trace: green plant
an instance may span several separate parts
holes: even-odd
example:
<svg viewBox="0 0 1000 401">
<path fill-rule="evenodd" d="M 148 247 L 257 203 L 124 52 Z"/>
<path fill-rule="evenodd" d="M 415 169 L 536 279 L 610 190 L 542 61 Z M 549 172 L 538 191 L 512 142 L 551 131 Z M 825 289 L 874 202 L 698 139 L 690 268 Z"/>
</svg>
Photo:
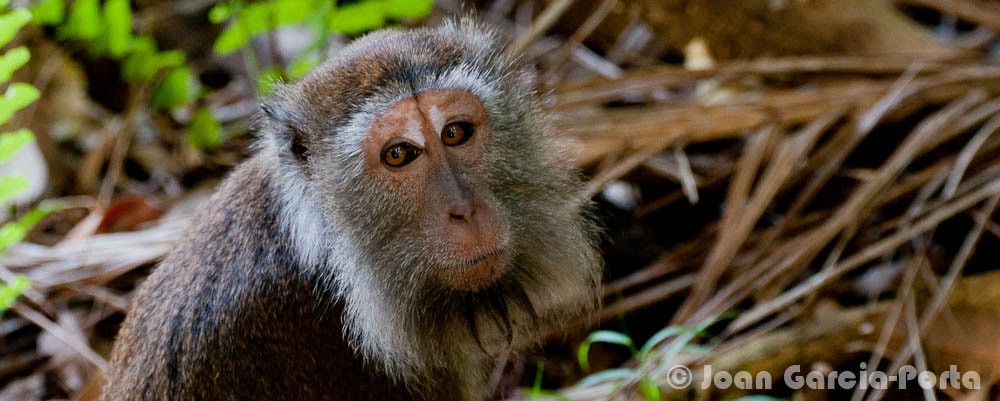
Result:
<svg viewBox="0 0 1000 401">
<path fill-rule="evenodd" d="M 0 313 L 12 306 L 18 296 L 20 296 L 23 291 L 30 287 L 30 280 L 21 275 L 16 275 L 10 283 L 0 284 Z"/>
<path fill-rule="evenodd" d="M 536 369 L 536 373 L 534 381 L 532 388 L 531 395 L 532 399 L 536 399 L 542 391 L 541 386 L 543 376 L 544 368 L 544 361 L 538 363 Z"/>
<path fill-rule="evenodd" d="M 242 52 L 250 70 L 261 83 L 261 91 L 265 93 L 270 90 L 271 83 L 285 79 L 296 79 L 302 77 L 320 62 L 322 50 L 334 34 L 358 34 L 386 26 L 389 20 L 420 18 L 428 14 L 433 7 L 433 0 L 363 0 L 338 7 L 334 2 L 326 0 L 274 0 L 248 3 L 241 0 L 232 0 L 217 4 L 209 13 L 210 20 L 215 23 L 229 22 L 214 44 L 214 51 L 221 56 L 238 51 Z M 287 25 L 297 25 L 305 27 L 312 33 L 312 42 L 285 67 L 260 70 L 256 64 L 256 60 L 249 46 L 251 39 Z"/>
<path fill-rule="evenodd" d="M 188 127 L 188 132 L 187 139 L 190 146 L 197 148 L 212 148 L 221 145 L 221 125 L 213 116 L 208 108 L 203 107 L 197 110 L 192 117 Z"/>
<path fill-rule="evenodd" d="M 214 23 L 230 22 L 214 43 L 214 51 L 221 56 L 242 50 L 248 69 L 260 83 L 260 92 L 267 93 L 274 82 L 302 77 L 321 61 L 320 51 L 334 33 L 355 34 L 384 26 L 389 19 L 418 18 L 427 14 L 433 6 L 433 0 L 365 0 L 338 8 L 333 1 L 325 0 L 272 0 L 249 3 L 241 0 L 232 0 L 218 4 L 209 11 L 209 19 Z M 132 10 L 128 0 L 76 0 L 67 7 L 65 0 L 38 0 L 32 6 L 34 24 L 55 26 L 58 39 L 82 41 L 90 53 L 120 61 L 123 78 L 130 83 L 153 86 L 148 101 L 153 108 L 171 110 L 198 101 L 206 92 L 197 81 L 186 63 L 186 56 L 180 51 L 160 51 L 152 37 L 136 33 L 132 25 Z M 252 38 L 291 24 L 304 25 L 312 31 L 316 40 L 286 67 L 261 70 L 248 46 Z M 191 116 L 186 144 L 199 149 L 215 147 L 222 143 L 223 136 L 220 124 L 207 108 L 201 107 Z M 0 22 L 0 40 L 8 25 Z M 0 77 L 5 70 L 5 60 L 0 60 Z"/>
<path fill-rule="evenodd" d="M 57 38 L 64 40 L 74 40 L 83 42 L 89 52 L 96 56 L 105 56 L 120 62 L 122 77 L 128 82 L 139 85 L 150 85 L 152 89 L 148 99 L 151 106 L 163 110 L 171 110 L 198 100 L 205 92 L 192 74 L 182 51 L 160 51 L 151 36 L 135 33 L 132 23 L 132 10 L 129 0 L 106 0 L 102 3 L 98 0 L 76 0 L 67 8 L 64 0 L 40 0 L 33 5 L 34 23 L 56 27 Z M 188 144 L 212 144 L 206 147 L 217 146 L 221 141 L 221 137 L 210 140 L 188 140 Z M 0 61 L 0 75 L 4 71 Z M 201 132 L 203 136 L 211 133 Z"/>
<path fill-rule="evenodd" d="M 122 62 L 122 76 L 129 82 L 140 84 L 150 83 L 155 86 L 151 100 L 152 106 L 166 110 L 173 109 L 197 98 L 199 87 L 192 77 L 183 53 L 178 51 L 161 52 L 151 36 L 135 34 L 132 24 L 132 10 L 128 0 L 107 0 L 102 4 L 97 0 L 77 0 L 70 5 L 68 13 L 64 13 L 65 5 L 64 0 L 44 0 L 34 5 L 34 10 L 43 16 L 35 19 L 36 24 L 57 26 L 57 37 L 64 40 L 78 40 L 86 43 L 88 51 L 98 56 L 104 56 Z M 161 75 L 156 74 L 160 71 L 166 71 Z"/>
<path fill-rule="evenodd" d="M 544 369 L 544 362 L 539 362 L 536 368 L 536 375 L 534 379 L 533 385 L 530 389 L 526 389 L 525 392 L 528 397 L 533 400 L 537 400 L 542 397 L 553 398 L 562 401 L 569 401 L 569 399 L 555 391 L 547 390 L 541 388 Z"/>
<path fill-rule="evenodd" d="M 33 225 L 59 207 L 54 202 L 44 202 L 19 219 L 0 226 L 0 255 L 5 254 L 9 247 L 23 239 Z M 0 99 L 0 125 L 7 123 L 16 112 L 38 99 L 40 92 L 29 84 L 15 82 L 9 84 L 4 94 Z M 21 28 L 33 19 L 31 13 L 25 9 L 17 9 L 0 15 L 0 47 L 7 45 Z M 27 129 L 21 129 L 0 134 L 0 163 L 5 163 L 23 147 L 33 140 L 33 133 Z M 13 73 L 30 59 L 30 52 L 24 47 L 19 47 L 7 51 L 0 59 L 0 84 L 8 83 Z M 0 284 L 0 313 L 10 307 L 18 296 L 30 286 L 30 282 L 25 276 L 17 275 L 8 283 Z M 0 202 L 6 201 L 29 185 L 21 174 L 0 177 Z"/>
<path fill-rule="evenodd" d="M 732 318 L 736 314 L 726 314 L 707 320 L 695 327 L 685 326 L 669 326 L 657 332 L 637 350 L 631 337 L 624 333 L 608 330 L 602 330 L 591 333 L 582 343 L 578 351 L 578 361 L 582 369 L 586 372 L 590 370 L 588 359 L 590 349 L 593 343 L 604 343 L 626 347 L 638 362 L 638 368 L 622 368 L 610 369 L 587 376 L 576 385 L 583 387 L 608 382 L 616 383 L 613 393 L 626 384 L 638 383 L 639 389 L 648 400 L 657 401 L 661 399 L 660 391 L 655 379 L 663 376 L 681 351 L 709 354 L 709 349 L 703 346 L 690 343 L 696 336 L 712 340 L 712 335 L 707 333 L 706 329 L 723 319 Z M 670 339 L 674 339 L 670 347 L 658 351 L 656 347 Z"/>
</svg>

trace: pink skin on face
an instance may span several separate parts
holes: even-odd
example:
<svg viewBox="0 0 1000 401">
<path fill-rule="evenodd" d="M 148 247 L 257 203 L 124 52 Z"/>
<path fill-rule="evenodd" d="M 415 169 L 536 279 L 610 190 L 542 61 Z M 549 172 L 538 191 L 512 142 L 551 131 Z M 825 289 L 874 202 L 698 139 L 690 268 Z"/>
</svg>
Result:
<svg viewBox="0 0 1000 401">
<path fill-rule="evenodd" d="M 454 89 L 423 91 L 412 97 L 406 97 L 393 104 L 373 124 L 363 145 L 368 166 L 411 201 L 423 206 L 430 224 L 430 235 L 440 239 L 441 248 L 427 251 L 437 252 L 444 265 L 439 280 L 455 289 L 470 291 L 487 286 L 503 274 L 509 258 L 504 251 L 505 240 L 496 212 L 477 194 L 472 186 L 461 183 L 454 171 L 463 171 L 472 176 L 485 176 L 486 168 L 483 158 L 483 147 L 490 134 L 487 122 L 487 115 L 479 99 L 467 91 Z M 398 145 L 419 149 L 419 155 L 407 159 L 405 164 L 394 166 L 386 163 L 384 153 Z M 442 138 L 442 132 L 452 124 L 464 124 L 472 129 L 467 140 L 459 144 L 447 145 Z"/>
</svg>

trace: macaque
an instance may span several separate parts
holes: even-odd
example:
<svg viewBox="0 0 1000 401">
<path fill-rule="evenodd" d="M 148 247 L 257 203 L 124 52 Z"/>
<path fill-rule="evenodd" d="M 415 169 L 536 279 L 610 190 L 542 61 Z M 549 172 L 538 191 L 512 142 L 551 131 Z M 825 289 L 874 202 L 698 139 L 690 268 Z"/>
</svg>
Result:
<svg viewBox="0 0 1000 401">
<path fill-rule="evenodd" d="M 104 400 L 481 400 L 494 396 L 487 379 L 505 354 L 528 348 L 570 321 L 586 316 L 597 304 L 603 263 L 596 247 L 598 231 L 581 194 L 581 183 L 527 80 L 497 34 L 466 18 L 433 28 L 379 31 L 360 38 L 298 82 L 279 85 L 261 107 L 256 153 L 232 171 L 177 245 L 138 290 L 113 350 Z"/>
</svg>

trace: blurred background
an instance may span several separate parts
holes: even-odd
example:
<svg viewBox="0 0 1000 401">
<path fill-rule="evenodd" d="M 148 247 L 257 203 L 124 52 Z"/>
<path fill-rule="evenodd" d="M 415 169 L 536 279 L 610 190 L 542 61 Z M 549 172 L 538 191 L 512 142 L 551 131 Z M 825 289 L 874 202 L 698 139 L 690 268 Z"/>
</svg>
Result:
<svg viewBox="0 0 1000 401">
<path fill-rule="evenodd" d="M 474 13 L 507 37 L 535 84 L 587 183 L 585 190 L 606 230 L 602 246 L 607 263 L 603 307 L 591 320 L 577 322 L 535 351 L 512 356 L 493 381 L 495 397 L 516 399 L 981 400 L 1000 398 L 1000 218 L 1000 64 L 1000 3 L 984 0 L 535 0 L 369 0 L 347 1 L 291 0 L 0 0 L 0 86 L 0 197 L 4 224 L 0 233 L 0 400 L 94 400 L 114 337 L 126 313 L 130 294 L 165 254 L 221 178 L 252 151 L 252 117 L 273 83 L 297 79 L 360 35 L 373 29 L 434 25 L 447 18 Z M 933 372 L 977 372 L 979 388 L 921 388 L 913 379 L 905 389 L 795 388 L 780 379 L 790 365 L 822 375 L 836 371 L 895 374 L 906 364 Z M 699 385 L 706 364 L 718 371 L 770 372 L 771 389 Z M 672 366 L 686 366 L 693 372 L 694 386 L 674 386 Z"/>
</svg>

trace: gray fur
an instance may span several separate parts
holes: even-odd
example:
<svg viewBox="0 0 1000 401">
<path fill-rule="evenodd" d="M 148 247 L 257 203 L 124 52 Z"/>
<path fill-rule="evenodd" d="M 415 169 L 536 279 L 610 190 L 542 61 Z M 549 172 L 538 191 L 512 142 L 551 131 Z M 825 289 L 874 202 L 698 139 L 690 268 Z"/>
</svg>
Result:
<svg viewBox="0 0 1000 401">
<path fill-rule="evenodd" d="M 278 192 L 254 202 L 274 201 L 275 222 L 288 242 L 258 245 L 252 237 L 240 242 L 262 247 L 281 247 L 294 258 L 294 278 L 311 284 L 319 303 L 310 307 L 323 311 L 331 305 L 342 305 L 343 332 L 332 334 L 343 339 L 358 357 L 381 373 L 421 394 L 438 394 L 442 389 L 457 388 L 467 400 L 482 398 L 483 385 L 498 355 L 530 346 L 575 317 L 585 315 L 596 306 L 602 263 L 595 246 L 596 232 L 579 196 L 582 184 L 554 136 L 536 97 L 517 70 L 516 60 L 504 55 L 503 43 L 495 33 L 469 20 L 409 31 L 380 31 L 361 38 L 299 82 L 280 86 L 267 102 L 270 113 L 260 119 L 258 151 L 239 176 L 245 181 L 258 174 L 259 187 Z M 428 233 L 424 207 L 382 183 L 364 163 L 361 145 L 373 121 L 395 101 L 429 89 L 461 89 L 475 95 L 485 107 L 492 133 L 480 165 L 458 173 L 485 195 L 484 202 L 499 215 L 499 231 L 516 253 L 508 270 L 493 284 L 474 293 L 445 288 L 432 279 L 436 269 L 449 268 L 448 247 Z M 115 357 L 125 363 L 133 349 L 143 349 L 143 340 L 131 334 L 151 330 L 145 322 L 132 322 L 123 350 Z M 171 319 L 169 309 L 147 306 L 157 298 L 156 288 L 148 288 L 138 302 L 142 310 L 157 309 L 144 315 Z M 216 202 L 248 196 L 233 182 Z M 184 280 L 157 273 L 157 280 L 182 289 Z M 192 256 L 176 254 L 169 267 L 181 265 Z M 237 257 L 242 250 L 223 249 L 210 251 Z M 213 268 L 230 269 L 226 257 Z M 302 156 L 293 151 L 297 143 L 307 150 Z M 211 221 L 228 221 L 228 216 L 214 216 Z M 253 311 L 240 311 L 240 318 L 253 315 Z M 198 238 L 192 238 L 190 248 L 197 248 Z M 149 357 L 143 363 L 154 364 L 157 357 Z"/>
</svg>

